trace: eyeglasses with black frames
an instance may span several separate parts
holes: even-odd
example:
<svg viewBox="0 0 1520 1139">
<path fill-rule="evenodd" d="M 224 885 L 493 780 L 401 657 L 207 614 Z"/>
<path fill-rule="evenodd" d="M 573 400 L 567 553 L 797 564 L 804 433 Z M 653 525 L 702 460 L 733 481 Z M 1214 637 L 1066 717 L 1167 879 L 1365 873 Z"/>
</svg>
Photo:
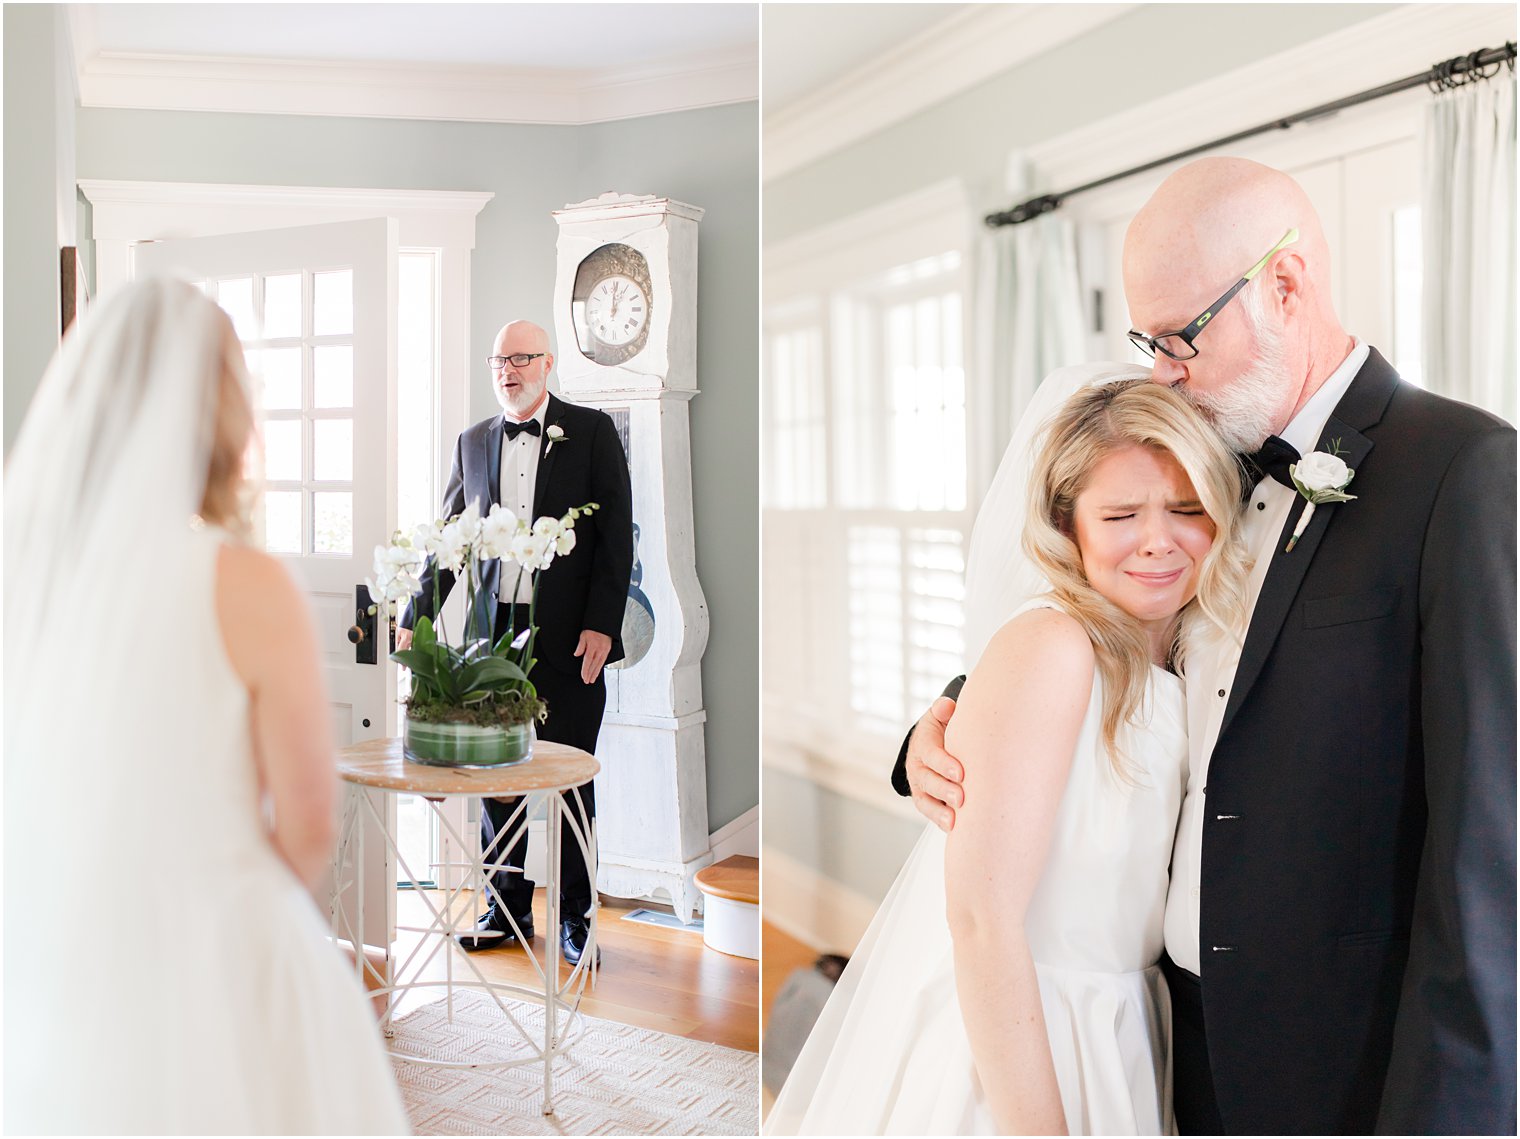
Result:
<svg viewBox="0 0 1520 1139">
<path fill-rule="evenodd" d="M 1248 284 L 1261 272 L 1275 255 L 1298 239 L 1299 229 L 1291 228 L 1282 239 L 1207 309 L 1182 329 L 1151 336 L 1132 329 L 1127 334 L 1129 340 L 1153 358 L 1158 351 L 1174 360 L 1186 361 L 1199 355 L 1194 341 L 1208 323 Z"/>
<path fill-rule="evenodd" d="M 493 370 L 504 370 L 509 364 L 515 368 L 521 368 L 526 366 L 532 361 L 547 355 L 547 353 L 519 353 L 508 356 L 494 356 L 488 357 L 488 365 Z"/>
</svg>

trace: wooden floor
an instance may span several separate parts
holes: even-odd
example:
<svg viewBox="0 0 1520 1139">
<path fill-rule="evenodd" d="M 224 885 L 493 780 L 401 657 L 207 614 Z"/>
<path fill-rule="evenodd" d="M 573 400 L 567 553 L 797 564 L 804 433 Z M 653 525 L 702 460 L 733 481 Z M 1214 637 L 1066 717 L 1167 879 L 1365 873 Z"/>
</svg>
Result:
<svg viewBox="0 0 1520 1139">
<path fill-rule="evenodd" d="M 586 1015 L 758 1053 L 760 993 L 758 962 L 727 955 L 705 947 L 701 933 L 623 920 L 624 916 L 647 904 L 603 897 L 598 925 L 602 956 L 594 990 L 588 986 L 579 1006 Z M 514 947 L 467 953 L 452 944 L 435 952 L 422 974 L 429 979 L 443 979 L 447 970 L 444 953 L 452 954 L 455 975 L 473 977 L 463 959 L 468 957 L 487 979 L 536 986 L 543 984 L 522 949 Z M 422 892 L 398 890 L 397 925 L 427 925 L 431 919 Z M 397 1016 L 442 997 L 443 989 L 411 990 L 403 997 Z M 544 891 L 535 891 L 535 953 L 541 955 L 545 948 Z M 401 932 L 395 947 L 402 962 L 421 939 L 420 934 Z M 443 894 L 426 890 L 435 907 L 443 904 Z M 460 905 L 472 905 L 472 896 L 463 893 Z"/>
<path fill-rule="evenodd" d="M 761 983 L 762 1031 L 776 996 L 788 977 L 795 969 L 810 967 L 819 955 L 818 951 L 797 940 L 769 923 L 762 921 L 761 946 L 762 960 Z M 769 1088 L 761 1087 L 761 1112 L 762 1122 L 769 1113 L 775 1098 Z"/>
<path fill-rule="evenodd" d="M 780 989 L 789 975 L 796 969 L 810 967 L 819 956 L 819 952 L 792 937 L 768 922 L 762 922 L 762 956 L 761 989 L 762 1031 L 772 1005 Z"/>
</svg>

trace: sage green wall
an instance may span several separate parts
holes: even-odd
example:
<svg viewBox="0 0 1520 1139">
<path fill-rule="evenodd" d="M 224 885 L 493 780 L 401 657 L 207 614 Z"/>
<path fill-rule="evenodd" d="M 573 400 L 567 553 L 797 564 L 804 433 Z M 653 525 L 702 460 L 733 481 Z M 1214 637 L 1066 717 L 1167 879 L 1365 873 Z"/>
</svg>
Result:
<svg viewBox="0 0 1520 1139">
<path fill-rule="evenodd" d="M 1010 153 L 1395 9 L 1397 5 L 1143 4 L 1094 31 L 764 185 L 764 231 L 767 242 L 780 241 L 954 176 L 962 180 L 977 211 L 1011 205 L 1002 186 Z M 874 902 L 883 896 L 922 828 L 804 780 L 766 768 L 763 777 L 764 843 Z M 886 784 L 895 755 L 888 750 L 880 756 L 880 779 Z M 1160 136 L 1153 141 L 1157 158 L 1177 148 Z M 764 52 L 784 51 L 786 46 L 766 38 Z M 1199 118 L 1208 121 L 1209 107 L 1199 107 Z"/>
<path fill-rule="evenodd" d="M 486 357 L 496 330 L 508 318 L 527 318 L 551 329 L 557 231 L 549 211 L 609 190 L 665 194 L 701 206 L 698 338 L 700 394 L 691 404 L 697 566 L 711 615 L 711 634 L 703 665 L 710 826 L 715 830 L 758 803 L 756 380 L 758 368 L 758 105 L 749 103 L 583 127 L 557 127 L 345 118 L 81 109 L 79 113 L 79 174 L 81 178 L 490 191 L 496 195 L 477 218 L 477 245 L 472 258 L 471 361 Z M 471 376 L 471 409 L 477 419 L 497 412 L 485 372 Z"/>
<path fill-rule="evenodd" d="M 790 174 L 765 184 L 765 232 L 767 241 L 779 240 L 951 177 L 963 179 L 973 206 L 1004 206 L 1003 176 L 1010 153 L 1386 12 L 1397 5 L 1323 4 L 1142 4 L 1113 21 Z M 1164 138 L 1154 139 L 1157 158 L 1177 148 Z M 766 38 L 764 51 L 785 49 Z M 1199 118 L 1207 123 L 1210 108 L 1199 107 Z"/>
<path fill-rule="evenodd" d="M 74 161 L 75 104 L 65 9 L 41 4 L 5 4 L 3 13 L 4 171 L 3 243 L 4 411 L 3 436 L 7 450 L 14 441 L 27 406 L 58 343 L 60 326 L 59 247 L 74 244 L 76 228 Z"/>
</svg>

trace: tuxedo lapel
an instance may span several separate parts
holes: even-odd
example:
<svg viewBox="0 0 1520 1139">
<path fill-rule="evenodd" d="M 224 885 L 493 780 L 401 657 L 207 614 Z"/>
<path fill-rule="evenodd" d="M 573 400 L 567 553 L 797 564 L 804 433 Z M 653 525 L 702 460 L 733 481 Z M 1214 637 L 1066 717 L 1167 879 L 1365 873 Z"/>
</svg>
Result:
<svg viewBox="0 0 1520 1139">
<path fill-rule="evenodd" d="M 1290 553 L 1284 551 L 1306 503 L 1298 494 L 1274 547 L 1269 567 L 1253 612 L 1218 736 L 1221 740 L 1264 667 L 1321 542 L 1341 511 L 1357 508 L 1355 502 L 1318 505 L 1303 535 Z M 1373 349 L 1322 431 L 1317 449 L 1329 452 L 1333 447 L 1354 472 L 1359 470 L 1375 444 L 1361 430 L 1375 426 L 1400 380 L 1390 365 Z M 1354 477 L 1349 490 L 1357 490 Z"/>
<path fill-rule="evenodd" d="M 504 418 L 498 414 L 490 423 L 485 433 L 484 444 L 486 452 L 484 468 L 487 473 L 487 508 L 483 513 L 489 513 L 489 506 L 499 505 L 501 452 L 504 432 Z"/>
<path fill-rule="evenodd" d="M 545 491 L 550 479 L 554 463 L 567 439 L 551 446 L 550 428 L 558 424 L 566 405 L 551 394 L 548 398 L 548 404 L 545 415 L 543 436 L 540 441 L 540 454 L 535 483 L 532 519 L 542 516 Z"/>
</svg>

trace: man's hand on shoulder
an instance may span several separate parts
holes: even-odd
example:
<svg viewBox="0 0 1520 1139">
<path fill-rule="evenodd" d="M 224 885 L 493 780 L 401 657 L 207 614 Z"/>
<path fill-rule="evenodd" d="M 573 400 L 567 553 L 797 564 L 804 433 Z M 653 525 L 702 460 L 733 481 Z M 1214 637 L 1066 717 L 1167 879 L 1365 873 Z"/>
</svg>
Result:
<svg viewBox="0 0 1520 1139">
<path fill-rule="evenodd" d="M 959 761 L 944 749 L 946 729 L 957 704 L 952 698 L 942 696 L 937 698 L 916 725 L 909 740 L 906 764 L 906 773 L 914 804 L 918 811 L 948 834 L 954 827 L 955 811 L 964 803 L 964 770 Z"/>
<path fill-rule="evenodd" d="M 591 630 L 582 630 L 577 647 L 573 655 L 581 659 L 581 677 L 584 683 L 589 685 L 595 682 L 609 656 L 612 645 L 611 636 Z"/>
</svg>

